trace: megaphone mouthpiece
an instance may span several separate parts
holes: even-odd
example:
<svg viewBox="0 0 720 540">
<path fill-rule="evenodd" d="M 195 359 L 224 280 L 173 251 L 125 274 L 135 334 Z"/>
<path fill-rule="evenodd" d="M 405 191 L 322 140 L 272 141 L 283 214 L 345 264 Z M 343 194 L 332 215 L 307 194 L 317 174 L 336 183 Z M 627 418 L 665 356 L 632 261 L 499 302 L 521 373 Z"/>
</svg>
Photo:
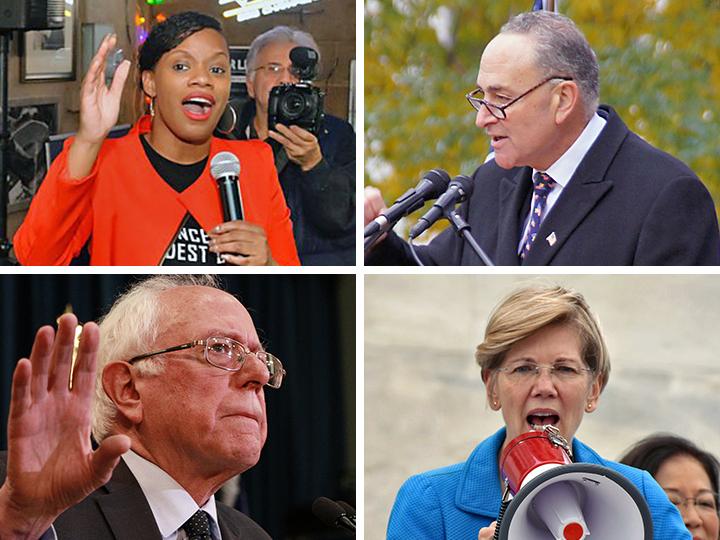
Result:
<svg viewBox="0 0 720 540">
<path fill-rule="evenodd" d="M 535 493 L 532 499 L 531 506 L 537 516 L 555 538 L 559 540 L 584 540 L 589 533 L 580 504 L 578 493 L 570 482 L 556 482 Z"/>
<path fill-rule="evenodd" d="M 586 536 L 585 532 L 582 525 L 577 522 L 572 522 L 563 527 L 563 540 L 583 540 Z"/>
</svg>

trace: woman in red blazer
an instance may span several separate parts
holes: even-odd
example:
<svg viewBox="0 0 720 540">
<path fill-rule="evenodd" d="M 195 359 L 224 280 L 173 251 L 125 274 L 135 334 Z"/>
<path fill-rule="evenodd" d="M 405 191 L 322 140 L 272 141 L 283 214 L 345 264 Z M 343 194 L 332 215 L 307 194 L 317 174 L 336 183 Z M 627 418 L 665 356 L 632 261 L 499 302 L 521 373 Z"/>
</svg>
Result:
<svg viewBox="0 0 720 540">
<path fill-rule="evenodd" d="M 76 136 L 67 140 L 63 151 L 54 161 L 13 241 L 19 263 L 44 265 L 69 264 L 89 242 L 90 264 L 105 265 L 200 265 L 233 264 L 242 265 L 299 264 L 292 233 L 291 219 L 278 180 L 270 147 L 258 141 L 227 141 L 211 137 L 224 111 L 230 91 L 230 65 L 228 48 L 217 20 L 191 11 L 174 15 L 154 28 L 139 52 L 140 86 L 151 101 L 150 115 L 143 116 L 124 138 L 105 139 L 118 118 L 121 95 L 131 64 L 126 59 L 117 69 L 110 88 L 104 82 L 105 59 L 116 43 L 115 35 L 105 37 L 88 71 L 81 89 L 80 125 Z M 220 196 L 209 169 L 210 157 L 227 150 L 238 157 L 241 165 L 239 177 L 245 220 L 224 222 Z"/>
</svg>

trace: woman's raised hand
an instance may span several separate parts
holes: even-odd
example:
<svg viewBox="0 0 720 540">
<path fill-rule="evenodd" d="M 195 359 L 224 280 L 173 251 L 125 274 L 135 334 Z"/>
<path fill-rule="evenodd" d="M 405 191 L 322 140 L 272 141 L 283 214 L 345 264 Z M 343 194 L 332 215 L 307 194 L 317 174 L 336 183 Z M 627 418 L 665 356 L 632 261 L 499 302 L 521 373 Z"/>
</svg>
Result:
<svg viewBox="0 0 720 540">
<path fill-rule="evenodd" d="M 90 144 L 101 144 L 112 127 L 117 123 L 123 88 L 129 73 L 130 61 L 125 59 L 117 68 L 109 88 L 105 83 L 105 71 L 106 59 L 115 46 L 117 41 L 116 34 L 109 34 L 103 39 L 97 52 L 91 63 L 81 87 L 80 122 L 77 139 Z"/>
</svg>

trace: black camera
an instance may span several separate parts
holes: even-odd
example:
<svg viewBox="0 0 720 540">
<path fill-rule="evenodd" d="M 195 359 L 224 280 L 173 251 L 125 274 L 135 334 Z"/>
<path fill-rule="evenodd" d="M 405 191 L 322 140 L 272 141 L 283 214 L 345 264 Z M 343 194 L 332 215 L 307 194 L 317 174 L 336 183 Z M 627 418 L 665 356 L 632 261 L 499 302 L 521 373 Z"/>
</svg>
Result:
<svg viewBox="0 0 720 540">
<path fill-rule="evenodd" d="M 301 82 L 294 84 L 284 84 L 271 88 L 268 106 L 268 126 L 272 129 L 275 124 L 296 125 L 316 135 L 324 118 L 323 103 L 324 93 L 318 88 L 311 84 L 317 73 L 318 53 L 310 47 L 295 47 L 290 51 L 291 71 Z"/>
</svg>

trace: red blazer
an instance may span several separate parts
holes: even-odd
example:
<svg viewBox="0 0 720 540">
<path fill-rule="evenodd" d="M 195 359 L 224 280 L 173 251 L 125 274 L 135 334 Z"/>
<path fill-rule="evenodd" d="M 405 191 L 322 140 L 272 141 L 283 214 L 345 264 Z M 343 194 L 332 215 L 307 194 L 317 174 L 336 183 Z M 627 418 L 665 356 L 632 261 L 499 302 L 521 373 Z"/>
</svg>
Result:
<svg viewBox="0 0 720 540">
<path fill-rule="evenodd" d="M 105 140 L 91 172 L 85 178 L 74 180 L 67 178 L 66 165 L 68 151 L 73 139 L 69 139 L 60 155 L 55 159 L 31 204 L 28 214 L 14 237 L 15 254 L 20 263 L 26 265 L 67 265 L 78 255 L 90 237 L 91 265 L 158 265 L 177 232 L 184 215 L 189 211 L 207 232 L 224 221 L 217 185 L 209 173 L 210 159 L 202 175 L 188 188 L 179 194 L 157 174 L 147 157 L 138 135 L 150 131 L 150 116 L 144 116 L 125 137 Z M 222 151 L 231 151 L 241 162 L 240 183 L 245 219 L 264 228 L 274 260 L 280 265 L 299 265 L 290 216 L 278 179 L 271 149 L 267 144 L 257 141 L 229 141 L 211 138 L 210 156 Z"/>
</svg>

